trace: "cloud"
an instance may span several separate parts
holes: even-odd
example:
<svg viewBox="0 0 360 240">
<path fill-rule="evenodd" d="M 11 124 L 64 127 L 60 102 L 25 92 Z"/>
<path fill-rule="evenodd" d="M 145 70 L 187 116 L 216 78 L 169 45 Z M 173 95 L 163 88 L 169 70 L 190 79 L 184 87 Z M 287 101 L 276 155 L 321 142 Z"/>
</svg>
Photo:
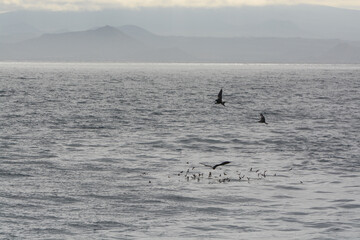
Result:
<svg viewBox="0 0 360 240">
<path fill-rule="evenodd" d="M 360 0 L 278 0 L 2 0 L 0 3 L 0 12 L 24 9 L 33 10 L 69 11 L 91 10 L 95 10 L 119 8 L 157 7 L 207 7 L 209 8 L 214 7 L 237 6 L 252 5 L 250 6 L 277 5 L 284 4 L 288 5 L 301 4 L 307 4 L 324 5 L 338 7 L 360 9 Z"/>
</svg>

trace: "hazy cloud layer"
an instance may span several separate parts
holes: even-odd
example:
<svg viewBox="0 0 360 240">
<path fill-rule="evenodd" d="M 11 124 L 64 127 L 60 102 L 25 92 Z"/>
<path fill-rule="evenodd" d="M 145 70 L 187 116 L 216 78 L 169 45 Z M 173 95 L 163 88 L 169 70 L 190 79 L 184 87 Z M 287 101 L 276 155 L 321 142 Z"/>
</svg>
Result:
<svg viewBox="0 0 360 240">
<path fill-rule="evenodd" d="M 0 12 L 26 9 L 33 10 L 69 11 L 92 10 L 96 10 L 118 8 L 156 7 L 172 7 L 176 6 L 183 7 L 213 7 L 236 6 L 250 5 L 257 6 L 277 4 L 277 5 L 282 4 L 292 5 L 297 4 L 310 4 L 331 6 L 338 7 L 360 9 L 360 0 L 282 0 L 0 0 Z"/>
</svg>

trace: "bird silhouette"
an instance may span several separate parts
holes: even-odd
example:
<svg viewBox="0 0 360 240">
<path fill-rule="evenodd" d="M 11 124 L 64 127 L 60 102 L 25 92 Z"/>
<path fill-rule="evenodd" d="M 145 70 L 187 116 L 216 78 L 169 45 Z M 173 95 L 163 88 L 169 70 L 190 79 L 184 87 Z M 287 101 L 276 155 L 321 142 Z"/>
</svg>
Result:
<svg viewBox="0 0 360 240">
<path fill-rule="evenodd" d="M 225 165 L 231 163 L 230 161 L 224 161 L 224 162 L 217 164 L 213 166 L 201 163 L 203 165 L 209 167 L 213 169 L 215 169 L 219 166 Z"/>
<path fill-rule="evenodd" d="M 218 98 L 215 100 L 215 104 L 223 104 L 221 105 L 225 106 L 225 101 L 222 101 L 222 88 L 218 94 Z"/>
<path fill-rule="evenodd" d="M 266 123 L 264 115 L 261 113 L 260 114 L 260 120 L 257 122 L 262 123 L 269 124 L 267 123 Z"/>
</svg>

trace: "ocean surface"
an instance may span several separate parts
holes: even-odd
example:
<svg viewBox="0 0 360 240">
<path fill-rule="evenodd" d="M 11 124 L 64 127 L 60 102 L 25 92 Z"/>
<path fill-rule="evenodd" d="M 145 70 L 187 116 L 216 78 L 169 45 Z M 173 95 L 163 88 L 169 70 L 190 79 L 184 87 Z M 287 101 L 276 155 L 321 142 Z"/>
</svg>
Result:
<svg viewBox="0 0 360 240">
<path fill-rule="evenodd" d="M 278 239 L 360 239 L 360 65 L 181 64 L 49 63 L 0 63 L 0 239 Z M 213 104 L 221 87 L 226 105 Z M 232 162 L 214 169 L 208 167 L 224 161 Z M 260 113 L 264 114 L 267 124 L 258 123 Z"/>
</svg>

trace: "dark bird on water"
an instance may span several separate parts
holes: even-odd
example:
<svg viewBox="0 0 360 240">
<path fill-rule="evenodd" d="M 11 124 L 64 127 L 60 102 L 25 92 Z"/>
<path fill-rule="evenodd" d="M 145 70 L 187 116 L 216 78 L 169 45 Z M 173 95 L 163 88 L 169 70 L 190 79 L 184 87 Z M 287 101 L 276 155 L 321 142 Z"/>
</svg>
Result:
<svg viewBox="0 0 360 240">
<path fill-rule="evenodd" d="M 260 118 L 259 123 L 263 123 L 267 124 L 269 123 L 266 123 L 264 115 L 261 113 L 260 114 Z"/>
<path fill-rule="evenodd" d="M 225 165 L 231 163 L 230 161 L 225 161 L 219 164 L 213 165 L 215 166 L 208 165 L 201 163 L 203 165 L 209 167 L 213 169 L 215 169 L 219 166 Z"/>
<path fill-rule="evenodd" d="M 215 100 L 215 104 L 223 104 L 221 105 L 225 106 L 225 101 L 222 101 L 222 88 L 218 94 L 218 98 Z"/>
</svg>

